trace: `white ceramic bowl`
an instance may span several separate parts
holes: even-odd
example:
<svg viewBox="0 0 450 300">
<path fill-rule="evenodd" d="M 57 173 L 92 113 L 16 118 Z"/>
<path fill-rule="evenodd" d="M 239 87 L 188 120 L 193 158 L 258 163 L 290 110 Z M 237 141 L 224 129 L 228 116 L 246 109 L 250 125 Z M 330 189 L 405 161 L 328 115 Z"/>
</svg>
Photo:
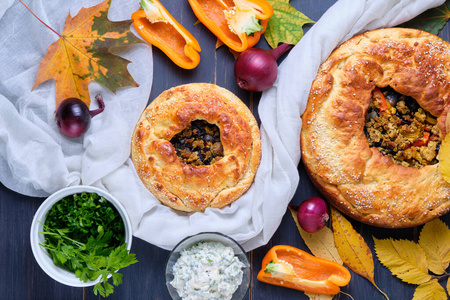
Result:
<svg viewBox="0 0 450 300">
<path fill-rule="evenodd" d="M 170 283 L 173 279 L 173 267 L 180 256 L 181 251 L 192 246 L 201 241 L 214 242 L 219 242 L 226 246 L 228 246 L 232 248 L 235 254 L 244 265 L 242 282 L 235 292 L 233 293 L 232 300 L 240 300 L 244 298 L 249 289 L 252 276 L 251 266 L 246 253 L 240 244 L 230 237 L 221 233 L 215 232 L 203 232 L 186 238 L 184 239 L 176 245 L 170 254 L 166 265 L 165 276 L 166 286 L 171 297 L 175 300 L 181 299 L 176 290 Z"/>
<path fill-rule="evenodd" d="M 49 196 L 40 206 L 34 216 L 32 222 L 30 235 L 32 251 L 36 260 L 41 268 L 53 279 L 63 284 L 74 287 L 85 287 L 94 285 L 99 281 L 90 281 L 84 282 L 75 276 L 75 274 L 55 265 L 52 259 L 45 249 L 38 244 L 44 244 L 45 236 L 41 233 L 43 230 L 43 224 L 45 221 L 46 215 L 53 205 L 66 196 L 84 192 L 95 193 L 105 198 L 112 203 L 119 213 L 124 223 L 125 233 L 125 241 L 127 244 L 127 249 L 130 250 L 132 241 L 132 229 L 130 220 L 124 208 L 119 201 L 107 192 L 101 189 L 89 186 L 74 186 L 62 189 Z"/>
</svg>

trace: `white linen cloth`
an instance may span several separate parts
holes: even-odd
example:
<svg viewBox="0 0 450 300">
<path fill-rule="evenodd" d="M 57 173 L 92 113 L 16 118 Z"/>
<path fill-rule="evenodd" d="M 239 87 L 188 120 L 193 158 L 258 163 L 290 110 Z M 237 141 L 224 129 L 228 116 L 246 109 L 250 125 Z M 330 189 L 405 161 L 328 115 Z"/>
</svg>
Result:
<svg viewBox="0 0 450 300">
<path fill-rule="evenodd" d="M 353 35 L 367 30 L 397 25 L 432 7 L 442 4 L 445 0 L 341 0 L 335 3 L 292 50 L 280 67 L 278 79 L 273 87 L 263 93 L 259 106 L 262 141 L 262 160 L 253 185 L 240 200 L 223 209 L 208 209 L 203 213 L 189 214 L 175 211 L 161 204 L 144 187 L 137 176 L 130 159 L 130 138 L 135 124 L 147 103 L 152 82 L 152 60 L 150 48 L 143 44 L 128 47 L 117 53 L 133 62 L 127 68 L 141 87 L 120 88 L 116 95 L 98 84 L 92 83 L 89 87 L 91 99 L 98 93 L 102 94 L 106 104 L 105 111 L 92 119 L 91 127 L 83 138 L 69 139 L 60 134 L 53 120 L 55 107 L 55 81 L 45 82 L 31 92 L 39 65 L 48 48 L 58 37 L 33 17 L 18 1 L 5 0 L 0 5 L 0 180 L 7 187 L 17 192 L 32 196 L 45 196 L 67 186 L 81 184 L 91 185 L 106 189 L 124 205 L 131 219 L 134 236 L 165 249 L 171 249 L 184 237 L 203 231 L 219 231 L 237 240 L 248 251 L 267 243 L 279 225 L 299 182 L 297 168 L 300 158 L 299 136 L 301 125 L 300 116 L 305 107 L 310 86 L 319 66 L 336 46 Z M 34 0 L 25 2 L 40 18 L 58 32 L 62 31 L 67 14 L 76 15 L 82 6 L 87 7 L 97 4 L 101 0 L 69 1 L 57 1 Z M 138 0 L 112 0 L 109 19 L 115 21 L 128 19 L 131 13 L 139 7 Z"/>
</svg>

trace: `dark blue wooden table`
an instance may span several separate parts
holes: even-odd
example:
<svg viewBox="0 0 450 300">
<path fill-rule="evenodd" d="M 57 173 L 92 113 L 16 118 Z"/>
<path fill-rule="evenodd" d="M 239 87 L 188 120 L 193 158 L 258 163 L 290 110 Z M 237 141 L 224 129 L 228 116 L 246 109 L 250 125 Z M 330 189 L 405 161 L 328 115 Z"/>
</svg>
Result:
<svg viewBox="0 0 450 300">
<path fill-rule="evenodd" d="M 0 299 L 41 299 L 50 300 L 54 299 L 75 300 L 101 298 L 94 295 L 91 288 L 71 288 L 54 281 L 43 272 L 35 261 L 31 250 L 29 237 L 31 222 L 34 214 L 44 199 L 24 196 L 9 190 L 0 184 Z M 234 80 L 233 70 L 234 66 L 234 57 L 225 46 L 215 50 L 216 39 L 203 25 L 194 25 L 196 19 L 187 1 L 167 1 L 162 1 L 166 7 L 199 41 L 202 48 L 200 65 L 194 70 L 184 70 L 177 67 L 158 49 L 154 48 L 154 78 L 150 100 L 168 88 L 181 84 L 195 82 L 208 82 L 217 84 L 232 91 L 247 103 L 258 120 L 257 109 L 260 94 L 247 92 L 238 88 Z M 136 254 L 139 262 L 123 270 L 123 284 L 118 287 L 108 299 L 170 299 L 164 280 L 164 269 L 169 252 L 134 237 L 131 251 Z M 286 244 L 307 250 L 288 211 L 287 212 L 274 236 L 268 244 L 248 253 L 253 269 L 253 278 L 247 299 L 309 299 L 302 292 L 265 284 L 256 280 L 256 276 L 260 269 L 262 258 L 271 247 L 278 244 Z M 391 300 L 412 299 L 414 286 L 403 283 L 395 277 L 385 268 L 381 266 L 374 254 L 375 266 L 375 280 L 379 288 L 385 292 Z M 377 238 L 416 239 L 420 228 L 393 230 L 377 228 L 353 222 L 354 227 L 364 238 L 373 251 L 373 236 Z M 352 273 L 352 279 L 349 285 L 342 290 L 357 299 L 386 299 L 365 279 Z M 291 4 L 316 22 L 328 8 L 336 2 L 333 0 L 291 0 Z M 296 194 L 291 203 L 297 205 L 308 197 L 319 195 L 310 182 L 301 163 L 299 169 L 301 180 Z M 450 31 L 447 25 L 440 34 L 445 40 L 449 40 Z M 350 299 L 346 295 L 336 295 L 335 299 Z M 267 48 L 267 44 L 263 39 L 257 46 Z M 441 218 L 449 225 L 450 214 Z M 306 32 L 310 25 L 304 27 Z"/>
</svg>

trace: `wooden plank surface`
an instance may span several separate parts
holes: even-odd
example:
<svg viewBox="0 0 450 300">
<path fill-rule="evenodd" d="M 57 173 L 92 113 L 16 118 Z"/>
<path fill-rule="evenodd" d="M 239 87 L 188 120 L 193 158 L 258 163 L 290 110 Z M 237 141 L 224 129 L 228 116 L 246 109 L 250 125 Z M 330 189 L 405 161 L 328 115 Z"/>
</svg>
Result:
<svg viewBox="0 0 450 300">
<path fill-rule="evenodd" d="M 74 299 L 78 300 L 101 298 L 92 294 L 92 288 L 74 288 L 65 286 L 54 281 L 43 272 L 35 261 L 30 248 L 29 235 L 32 217 L 44 199 L 34 198 L 20 195 L 0 185 L 0 299 Z M 166 89 L 181 84 L 193 82 L 211 82 L 231 90 L 250 107 L 258 120 L 257 109 L 260 93 L 252 94 L 238 88 L 233 77 L 234 58 L 225 46 L 215 50 L 216 38 L 202 25 L 194 25 L 196 19 L 187 1 L 172 1 L 161 1 L 179 22 L 183 24 L 200 42 L 202 48 L 200 65 L 194 70 L 183 70 L 173 64 L 162 52 L 155 48 L 153 52 L 154 60 L 154 79 L 150 99 L 154 98 Z M 123 283 L 108 299 L 170 299 L 164 284 L 164 269 L 169 252 L 134 237 L 132 249 L 140 262 L 123 270 Z M 286 244 L 307 250 L 288 211 L 284 217 L 280 226 L 269 243 L 249 253 L 253 268 L 253 279 L 247 299 L 308 299 L 302 292 L 260 283 L 256 279 L 263 256 L 273 245 Z M 414 287 L 403 283 L 392 275 L 388 270 L 380 265 L 375 257 L 375 280 L 380 288 L 389 295 L 390 299 L 411 299 L 414 292 Z M 354 226 L 362 235 L 373 250 L 373 236 L 377 238 L 416 239 L 419 228 L 393 230 L 377 228 L 353 222 Z M 349 285 L 342 290 L 356 299 L 386 299 L 365 279 L 352 273 L 353 277 Z M 330 0 L 291 0 L 291 4 L 312 19 L 317 20 L 336 1 Z M 297 205 L 307 197 L 319 195 L 310 182 L 301 163 L 299 169 L 301 180 L 296 194 L 291 203 Z M 448 41 L 450 32 L 448 25 L 440 35 Z M 334 299 L 348 299 L 346 295 L 338 295 Z M 449 225 L 450 215 L 441 218 Z M 257 45 L 268 49 L 264 40 Z M 306 32 L 312 25 L 305 25 Z"/>
</svg>

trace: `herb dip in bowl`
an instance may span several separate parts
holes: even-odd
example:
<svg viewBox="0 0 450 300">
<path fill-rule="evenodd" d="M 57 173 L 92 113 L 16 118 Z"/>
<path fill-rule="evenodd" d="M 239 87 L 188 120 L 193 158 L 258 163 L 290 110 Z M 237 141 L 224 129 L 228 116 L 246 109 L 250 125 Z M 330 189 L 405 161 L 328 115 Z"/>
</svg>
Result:
<svg viewBox="0 0 450 300">
<path fill-rule="evenodd" d="M 180 242 L 172 251 L 167 262 L 165 276 L 166 286 L 172 299 L 225 299 L 239 300 L 244 298 L 248 291 L 251 280 L 251 270 L 248 258 L 242 247 L 235 241 L 231 238 L 221 233 L 209 232 L 205 232 L 192 236 L 188 237 Z"/>
</svg>

